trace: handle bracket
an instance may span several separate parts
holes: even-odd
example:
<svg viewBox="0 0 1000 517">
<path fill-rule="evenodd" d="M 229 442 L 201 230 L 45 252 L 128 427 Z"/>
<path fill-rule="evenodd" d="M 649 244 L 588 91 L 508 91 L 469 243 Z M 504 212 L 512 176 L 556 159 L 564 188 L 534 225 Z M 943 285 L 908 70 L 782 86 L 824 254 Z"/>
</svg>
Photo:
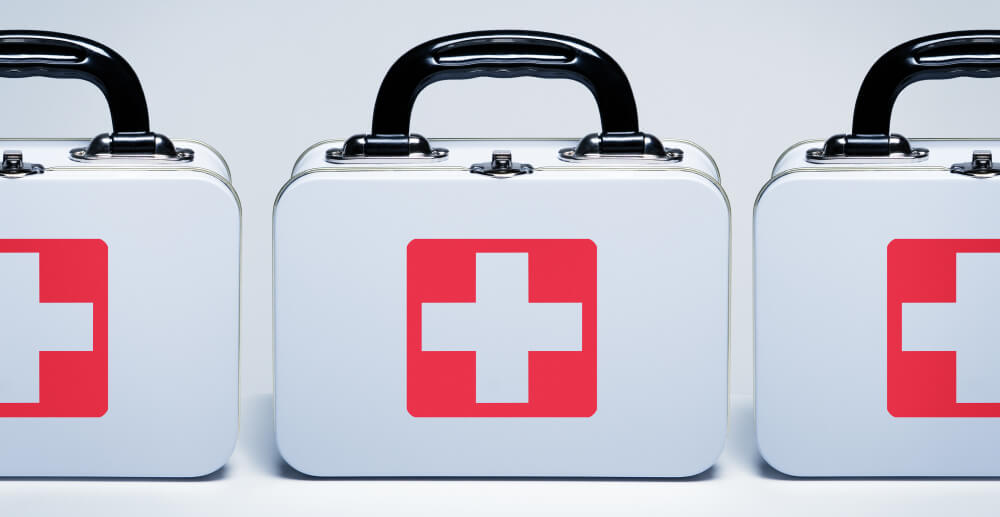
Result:
<svg viewBox="0 0 1000 517">
<path fill-rule="evenodd" d="M 679 162 L 683 160 L 683 150 L 665 147 L 659 139 L 651 134 L 645 133 L 631 134 L 622 136 L 593 133 L 583 137 L 576 146 L 559 150 L 559 159 L 566 161 L 588 160 L 605 158 L 651 160 L 657 160 L 671 162 Z M 615 152 L 616 148 L 622 144 L 621 140 L 629 141 L 627 146 L 621 146 L 621 151 Z"/>
<path fill-rule="evenodd" d="M 812 163 L 827 163 L 843 161 L 864 161 L 868 162 L 877 161 L 895 162 L 902 161 L 921 161 L 926 160 L 929 154 L 928 149 L 912 147 L 908 139 L 898 134 L 892 134 L 884 138 L 859 138 L 855 135 L 839 134 L 831 137 L 825 142 L 823 148 L 811 148 L 806 151 L 806 161 Z"/>
<path fill-rule="evenodd" d="M 75 148 L 70 150 L 70 158 L 77 161 L 84 161 L 114 158 L 138 158 L 180 161 L 191 161 L 194 157 L 194 150 L 175 147 L 172 141 L 164 135 L 152 132 L 145 133 L 103 133 L 96 136 L 87 147 Z"/>
<path fill-rule="evenodd" d="M 386 139 L 373 135 L 358 134 L 350 137 L 343 143 L 342 147 L 329 148 L 326 152 L 326 160 L 333 163 L 357 159 L 376 158 L 390 162 L 402 160 L 438 160 L 446 158 L 450 151 L 444 148 L 433 148 L 426 138 L 417 134 L 412 134 L 406 139 L 405 152 L 399 152 L 400 142 L 396 139 Z"/>
</svg>

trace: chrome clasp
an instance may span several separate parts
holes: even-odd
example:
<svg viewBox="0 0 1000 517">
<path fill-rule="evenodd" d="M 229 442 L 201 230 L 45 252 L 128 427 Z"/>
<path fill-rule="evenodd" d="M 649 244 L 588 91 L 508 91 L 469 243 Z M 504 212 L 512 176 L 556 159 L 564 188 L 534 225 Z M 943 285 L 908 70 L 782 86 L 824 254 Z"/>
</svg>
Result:
<svg viewBox="0 0 1000 517">
<path fill-rule="evenodd" d="M 497 150 L 492 152 L 492 157 L 490 162 L 479 163 L 473 164 L 470 168 L 470 172 L 474 173 L 503 178 L 525 174 L 529 174 L 533 172 L 533 166 L 525 163 L 518 163 L 513 161 L 511 151 L 507 150 Z"/>
<path fill-rule="evenodd" d="M 1000 172 L 993 163 L 991 150 L 974 150 L 971 161 L 963 163 L 956 163 L 951 166 L 951 172 L 975 177 L 984 178 L 997 176 Z"/>
<path fill-rule="evenodd" d="M 44 167 L 40 164 L 28 163 L 23 161 L 23 153 L 18 150 L 5 151 L 2 154 L 2 162 L 0 162 L 0 176 L 8 178 L 18 178 L 44 172 Z"/>
</svg>

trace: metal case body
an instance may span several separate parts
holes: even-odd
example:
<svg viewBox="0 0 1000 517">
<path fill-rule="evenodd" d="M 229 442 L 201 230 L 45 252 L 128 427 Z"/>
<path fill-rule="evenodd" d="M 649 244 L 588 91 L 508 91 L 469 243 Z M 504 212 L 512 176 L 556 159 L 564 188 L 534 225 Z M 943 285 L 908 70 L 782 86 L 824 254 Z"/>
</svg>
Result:
<svg viewBox="0 0 1000 517">
<path fill-rule="evenodd" d="M 379 163 L 377 159 L 326 163 L 323 152 L 334 143 L 322 142 L 302 155 L 274 209 L 275 381 L 277 442 L 282 455 L 295 469 L 316 476 L 690 476 L 710 468 L 721 451 L 726 430 L 729 284 L 729 207 L 714 164 L 700 148 L 685 142 L 666 142 L 685 151 L 684 161 L 676 164 L 638 160 L 559 161 L 558 149 L 574 145 L 576 140 L 483 140 L 435 139 L 432 144 L 450 149 L 447 160 Z M 408 245 L 417 239 L 589 239 L 596 250 L 596 410 L 588 417 L 415 417 L 407 399 L 407 331 Z M 533 173 L 501 179 L 468 172 L 472 163 L 488 161 L 494 149 L 511 149 L 514 160 L 534 165 Z M 470 322 L 454 321 L 454 328 L 464 329 Z"/>
<path fill-rule="evenodd" d="M 777 162 L 772 178 L 759 195 L 754 214 L 755 358 L 757 439 L 762 456 L 777 470 L 798 476 L 1000 476 L 1000 448 L 994 438 L 1000 430 L 1000 419 L 922 414 L 900 403 L 899 381 L 908 374 L 901 362 L 913 360 L 912 354 L 939 353 L 942 361 L 955 360 L 947 342 L 923 343 L 907 327 L 920 323 L 905 315 L 910 302 L 948 301 L 910 298 L 901 309 L 895 301 L 896 257 L 911 240 L 997 239 L 1000 235 L 1000 179 L 951 173 L 952 164 L 969 161 L 974 149 L 997 149 L 999 140 L 912 139 L 913 145 L 929 151 L 926 160 L 867 160 L 860 158 L 847 162 L 807 163 L 806 148 L 821 146 L 822 142 L 804 142 L 790 148 Z M 989 325 L 974 324 L 963 330 L 979 339 L 992 340 Z M 964 331 L 945 322 L 923 321 L 942 335 Z M 913 384 L 933 392 L 938 380 L 926 376 Z M 940 382 L 942 396 L 954 398 L 954 383 Z M 916 351 L 915 347 L 931 345 L 941 352 Z M 934 276 L 929 268 L 914 277 L 918 279 Z M 917 254 L 917 265 L 928 259 Z"/>
<path fill-rule="evenodd" d="M 0 244 L 12 240 L 99 239 L 107 250 L 106 411 L 82 416 L 56 416 L 22 417 L 0 416 L 0 476 L 28 476 L 192 477 L 208 474 L 220 468 L 232 453 L 238 430 L 238 375 L 240 264 L 240 205 L 231 185 L 227 165 L 214 150 L 198 142 L 176 141 L 195 152 L 192 162 L 123 157 L 78 161 L 70 159 L 69 149 L 87 146 L 89 139 L 41 140 L 0 140 L 3 149 L 21 149 L 26 161 L 44 164 L 45 172 L 18 178 L 0 178 Z M 51 356 L 41 355 L 43 383 Z M 102 318 L 94 312 L 95 337 Z M 42 281 L 44 298 L 46 275 L 43 264 Z M 42 388 L 41 403 L 51 395 Z"/>
</svg>

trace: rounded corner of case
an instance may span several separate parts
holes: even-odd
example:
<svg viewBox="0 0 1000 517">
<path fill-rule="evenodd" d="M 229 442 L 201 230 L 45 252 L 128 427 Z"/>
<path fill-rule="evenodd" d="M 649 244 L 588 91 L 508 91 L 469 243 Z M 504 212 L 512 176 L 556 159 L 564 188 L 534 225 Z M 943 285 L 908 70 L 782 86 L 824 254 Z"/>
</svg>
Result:
<svg viewBox="0 0 1000 517">
<path fill-rule="evenodd" d="M 784 179 L 788 177 L 788 174 L 780 174 L 769 178 L 760 189 L 755 200 L 754 207 L 755 212 L 759 208 L 767 195 L 775 190 L 775 186 L 779 183 L 785 183 Z"/>
<path fill-rule="evenodd" d="M 205 461 L 204 465 L 192 469 L 190 473 L 178 477 L 198 479 L 199 478 L 210 477 L 220 473 L 221 470 L 225 469 L 235 452 L 239 436 L 240 427 L 237 421 L 233 426 L 232 431 L 226 433 L 232 435 L 225 439 L 224 445 L 219 445 L 217 454 L 212 455 L 211 461 Z"/>
<path fill-rule="evenodd" d="M 232 202 L 238 213 L 242 215 L 242 203 L 236 190 L 231 182 L 216 172 L 204 170 L 199 179 L 205 181 L 213 187 L 220 188 L 228 194 L 226 198 Z"/>
<path fill-rule="evenodd" d="M 193 147 L 195 152 L 206 152 L 217 158 L 224 168 L 226 173 L 224 176 L 231 176 L 231 170 L 225 157 L 218 149 L 204 141 L 199 139 L 183 138 L 178 139 L 174 139 L 173 142 L 179 146 Z"/>
<path fill-rule="evenodd" d="M 721 455 L 721 448 L 718 454 L 705 463 L 700 463 L 693 468 L 681 474 L 677 475 L 669 476 L 670 477 L 683 480 L 697 478 L 704 476 L 709 475 L 716 466 Z"/>
<path fill-rule="evenodd" d="M 273 215 L 277 214 L 278 209 L 281 204 L 282 200 L 286 198 L 290 191 L 294 190 L 299 185 L 303 183 L 302 179 L 311 176 L 307 173 L 300 173 L 292 176 L 281 186 L 275 197 L 273 205 Z"/>
<path fill-rule="evenodd" d="M 685 478 L 690 478 L 704 475 L 716 466 L 724 451 L 726 443 L 726 430 L 727 426 L 724 425 L 721 437 L 713 449 L 714 453 L 706 455 L 706 460 L 697 464 L 694 468 L 690 469 L 689 472 L 676 477 Z"/>
<path fill-rule="evenodd" d="M 280 438 L 280 433 L 276 432 L 275 437 L 276 446 L 279 458 L 284 464 L 288 468 L 293 470 L 300 475 L 311 477 L 320 477 L 319 475 L 311 471 L 296 459 L 293 454 L 289 454 L 286 448 L 282 446 L 282 441 Z"/>
<path fill-rule="evenodd" d="M 714 157 L 705 147 L 694 141 L 685 139 L 675 140 L 668 139 L 664 141 L 664 145 L 668 146 L 673 142 L 684 144 L 691 147 L 701 155 L 714 169 L 716 181 L 721 182 L 721 170 L 717 162 Z M 713 176 L 712 174 L 708 174 L 709 176 Z"/>
<path fill-rule="evenodd" d="M 720 181 L 710 176 L 703 171 L 697 170 L 689 170 L 687 175 L 691 181 L 698 185 L 706 188 L 711 192 L 713 197 L 717 198 L 722 204 L 727 214 L 731 217 L 731 204 L 729 195 Z"/>
<path fill-rule="evenodd" d="M 209 478 L 213 478 L 219 475 L 223 475 L 223 472 L 226 468 L 231 457 L 231 452 L 225 459 L 220 462 L 216 461 L 208 464 L 204 467 L 192 470 L 192 472 L 183 474 L 175 477 L 182 479 L 196 480 Z"/>
<path fill-rule="evenodd" d="M 761 426 L 757 425 L 756 434 L 756 447 L 759 458 L 759 463 L 758 468 L 765 471 L 768 469 L 775 471 L 779 476 L 798 477 L 809 477 L 784 464 L 773 455 L 768 452 L 768 447 L 761 438 L 760 427 Z"/>
<path fill-rule="evenodd" d="M 298 175 L 300 175 L 302 171 L 295 172 L 299 165 L 307 156 L 318 148 L 326 146 L 335 147 L 338 145 L 342 145 L 343 140 L 333 139 L 323 139 L 312 144 L 299 154 L 292 166 L 292 174 L 293 178 Z"/>
</svg>

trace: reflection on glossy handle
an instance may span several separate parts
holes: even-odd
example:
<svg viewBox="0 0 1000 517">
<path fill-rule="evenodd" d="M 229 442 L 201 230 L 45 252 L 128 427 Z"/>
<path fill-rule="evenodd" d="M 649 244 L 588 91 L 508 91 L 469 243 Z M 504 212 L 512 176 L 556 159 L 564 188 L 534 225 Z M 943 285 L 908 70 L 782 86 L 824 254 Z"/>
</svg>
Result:
<svg viewBox="0 0 1000 517">
<path fill-rule="evenodd" d="M 905 87 L 918 81 L 964 77 L 975 77 L 990 78 L 1000 76 L 1000 31 L 960 31 L 927 36 L 904 43 L 892 49 L 877 60 L 864 79 L 855 104 L 853 124 L 853 136 L 869 136 L 887 139 L 890 133 L 891 112 L 896 98 Z"/>
<path fill-rule="evenodd" d="M 589 43 L 570 37 L 542 32 L 510 30 L 473 32 L 443 37 L 421 44 L 400 57 L 388 71 L 379 90 L 375 105 L 372 128 L 372 136 L 401 137 L 410 134 L 410 116 L 415 99 L 422 89 L 436 81 L 482 77 L 508 77 L 529 76 L 545 78 L 568 78 L 584 84 L 593 94 L 598 104 L 604 133 L 638 133 L 638 119 L 632 90 L 622 68 L 608 55 Z"/>
<path fill-rule="evenodd" d="M 134 71 L 122 57 L 104 45 L 81 37 L 60 33 L 37 31 L 5 30 L 0 32 L 0 77 L 23 77 L 38 76 L 81 79 L 96 85 L 103 93 L 109 105 L 113 127 L 115 133 L 149 133 L 148 110 L 140 83 Z"/>
</svg>

